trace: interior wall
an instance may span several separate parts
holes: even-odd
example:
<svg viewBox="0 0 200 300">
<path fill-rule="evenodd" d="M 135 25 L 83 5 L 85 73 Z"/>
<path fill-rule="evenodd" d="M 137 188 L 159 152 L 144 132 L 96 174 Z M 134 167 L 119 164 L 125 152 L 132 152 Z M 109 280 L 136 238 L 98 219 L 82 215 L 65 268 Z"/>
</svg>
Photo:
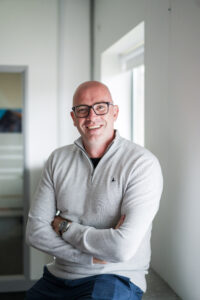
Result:
<svg viewBox="0 0 200 300">
<path fill-rule="evenodd" d="M 59 0 L 59 12 L 58 45 L 59 45 L 58 58 L 59 77 L 58 84 L 59 101 L 58 112 L 58 140 L 59 146 L 70 144 L 79 136 L 77 130 L 73 125 L 70 113 L 72 106 L 72 102 L 73 94 L 78 85 L 85 81 L 90 80 L 90 65 L 90 57 L 91 51 L 90 42 L 91 44 L 90 35 L 90 0 Z"/>
<path fill-rule="evenodd" d="M 199 272 L 200 262 L 199 258 L 200 248 L 200 220 L 199 216 L 200 206 L 198 199 L 199 195 L 199 186 L 198 181 L 200 173 L 199 164 L 200 143 L 199 134 L 200 122 L 199 83 L 198 85 L 200 65 L 199 55 L 200 51 L 199 33 L 200 29 L 200 6 L 199 1 L 175 0 L 170 1 L 162 0 L 134 1 L 103 0 L 95 1 L 94 46 L 95 60 L 94 69 L 95 79 L 101 79 L 101 54 L 111 46 L 119 39 L 143 20 L 145 24 L 145 144 L 159 159 L 162 167 L 164 179 L 164 189 L 159 212 L 155 219 L 152 237 L 152 266 L 171 286 L 183 300 L 200 299 Z"/>
<path fill-rule="evenodd" d="M 169 85 L 168 136 L 168 158 L 169 168 L 167 192 L 167 202 L 163 207 L 156 221 L 156 230 L 153 241 L 154 243 L 154 249 L 153 262 L 156 269 L 161 273 L 184 300 L 188 300 L 192 299 L 196 300 L 200 299 L 200 289 L 199 280 L 200 260 L 199 256 L 200 250 L 200 204 L 199 200 L 200 190 L 199 180 L 200 176 L 200 141 L 199 137 L 200 121 L 200 100 L 199 102 L 200 88 L 199 82 L 200 74 L 200 1 L 174 0 L 172 2 L 171 11 L 169 49 L 169 68 L 168 79 Z"/>
<path fill-rule="evenodd" d="M 25 110 L 27 122 L 25 126 L 26 138 L 25 144 L 26 158 L 26 164 L 29 174 L 29 197 L 26 201 L 31 201 L 40 177 L 41 170 L 45 161 L 51 152 L 57 147 L 64 144 L 72 143 L 77 136 L 77 134 L 69 115 L 72 105 L 72 97 L 75 87 L 83 81 L 90 79 L 90 0 L 35 0 L 29 1 L 25 0 L 7 1 L 0 1 L 0 38 L 1 42 L 0 53 L 0 65 L 13 66 L 27 66 L 26 106 Z M 48 256 L 41 252 L 31 248 L 30 251 L 30 273 L 31 279 L 36 279 L 40 277 L 43 271 L 43 266 L 48 260 Z"/>
</svg>

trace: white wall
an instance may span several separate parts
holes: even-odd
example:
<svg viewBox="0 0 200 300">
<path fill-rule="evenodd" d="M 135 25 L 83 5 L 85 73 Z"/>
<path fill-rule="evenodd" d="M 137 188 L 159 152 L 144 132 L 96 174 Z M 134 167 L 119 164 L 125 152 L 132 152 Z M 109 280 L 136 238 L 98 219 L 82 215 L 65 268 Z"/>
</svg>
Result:
<svg viewBox="0 0 200 300">
<path fill-rule="evenodd" d="M 169 69 L 169 107 L 168 114 L 169 118 L 168 127 L 169 131 L 168 140 L 168 158 L 169 168 L 167 192 L 167 204 L 162 209 L 156 223 L 157 227 L 155 232 L 157 239 L 155 239 L 153 262 L 157 270 L 161 272 L 183 299 L 192 299 L 196 300 L 200 299 L 200 283 L 199 279 L 200 261 L 200 187 L 199 183 L 200 173 L 200 141 L 199 137 L 200 127 L 200 87 L 199 83 L 200 73 L 200 1 L 176 0 L 172 2 L 172 9 L 170 26 Z"/>
<path fill-rule="evenodd" d="M 199 271 L 200 267 L 200 220 L 199 216 L 200 206 L 199 200 L 200 156 L 200 141 L 199 137 L 200 119 L 200 104 L 199 100 L 200 90 L 199 84 L 200 56 L 200 6 L 199 1 L 175 0 L 170 1 L 162 0 L 135 1 L 105 0 L 95 2 L 95 62 L 94 69 L 95 79 L 100 79 L 100 70 L 101 54 L 119 39 L 142 21 L 145 21 L 145 144 L 159 159 L 162 166 L 164 178 L 164 190 L 160 210 L 155 220 L 152 238 L 152 266 L 172 287 L 183 300 L 200 299 Z"/>
<path fill-rule="evenodd" d="M 58 58 L 59 66 L 59 96 L 58 119 L 59 120 L 58 127 L 59 146 L 72 143 L 79 135 L 76 128 L 74 127 L 70 116 L 70 112 L 72 107 L 72 100 L 73 94 L 77 86 L 84 81 L 90 80 L 90 6 L 90 0 L 60 0 L 59 3 L 59 46 Z"/>
<path fill-rule="evenodd" d="M 30 175 L 29 190 L 30 198 L 25 201 L 31 200 L 35 191 L 44 162 L 54 148 L 63 144 L 72 143 L 77 136 L 73 127 L 69 114 L 71 107 L 72 95 L 75 87 L 83 81 L 90 79 L 90 15 L 89 0 L 18 0 L 16 1 L 10 0 L 0 1 L 0 39 L 1 43 L 0 52 L 0 65 L 19 65 L 28 67 L 28 74 L 26 108 L 26 117 L 27 123 L 25 127 L 26 135 L 26 164 Z M 41 276 L 44 264 L 48 259 L 47 255 L 32 248 L 31 247 L 30 258 L 30 264 L 31 278 L 35 279 Z"/>
</svg>

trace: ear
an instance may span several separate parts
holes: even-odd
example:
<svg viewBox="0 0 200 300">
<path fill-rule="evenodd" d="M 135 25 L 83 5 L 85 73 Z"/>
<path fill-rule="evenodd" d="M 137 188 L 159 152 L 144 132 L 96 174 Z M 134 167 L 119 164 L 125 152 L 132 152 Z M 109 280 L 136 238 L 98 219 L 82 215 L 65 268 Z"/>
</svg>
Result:
<svg viewBox="0 0 200 300">
<path fill-rule="evenodd" d="M 73 121 L 74 126 L 76 127 L 76 119 L 73 111 L 71 111 L 70 114 Z"/>
<path fill-rule="evenodd" d="M 118 105 L 114 105 L 113 107 L 113 111 L 114 121 L 116 121 L 118 117 L 119 109 Z"/>
</svg>

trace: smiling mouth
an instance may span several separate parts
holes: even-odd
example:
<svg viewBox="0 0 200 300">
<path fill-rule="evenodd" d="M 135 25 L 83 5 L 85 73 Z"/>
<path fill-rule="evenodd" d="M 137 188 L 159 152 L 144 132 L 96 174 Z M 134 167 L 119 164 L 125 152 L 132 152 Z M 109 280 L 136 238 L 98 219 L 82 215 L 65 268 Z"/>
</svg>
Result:
<svg viewBox="0 0 200 300">
<path fill-rule="evenodd" d="M 90 130 L 94 129 L 98 129 L 102 126 L 101 125 L 98 125 L 94 126 L 88 126 L 86 127 Z"/>
</svg>

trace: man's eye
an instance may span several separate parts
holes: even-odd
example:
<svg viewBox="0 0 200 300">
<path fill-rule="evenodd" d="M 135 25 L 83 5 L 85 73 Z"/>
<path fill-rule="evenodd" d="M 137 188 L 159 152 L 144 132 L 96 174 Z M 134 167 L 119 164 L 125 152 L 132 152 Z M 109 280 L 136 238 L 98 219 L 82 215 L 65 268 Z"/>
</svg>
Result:
<svg viewBox="0 0 200 300">
<path fill-rule="evenodd" d="M 105 105 L 99 105 L 95 108 L 99 111 L 104 110 L 105 109 Z"/>
<path fill-rule="evenodd" d="M 80 108 L 78 109 L 77 110 L 78 113 L 83 113 L 87 112 L 87 108 Z"/>
</svg>

